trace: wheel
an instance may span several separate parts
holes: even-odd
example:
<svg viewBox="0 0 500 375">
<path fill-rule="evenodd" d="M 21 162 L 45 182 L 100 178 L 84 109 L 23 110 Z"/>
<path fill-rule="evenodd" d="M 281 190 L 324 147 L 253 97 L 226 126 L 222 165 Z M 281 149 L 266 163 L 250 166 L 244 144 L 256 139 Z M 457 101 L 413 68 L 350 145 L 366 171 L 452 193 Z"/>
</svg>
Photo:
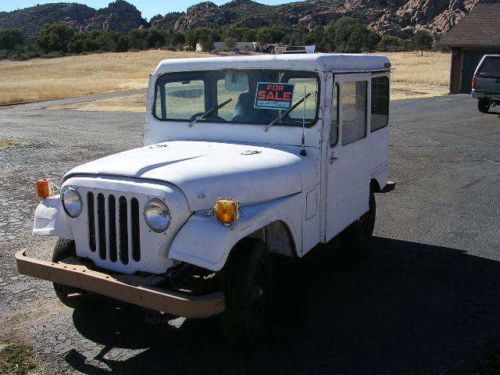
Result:
<svg viewBox="0 0 500 375">
<path fill-rule="evenodd" d="M 224 284 L 226 309 L 222 317 L 226 338 L 232 343 L 240 345 L 253 345 L 267 335 L 266 325 L 269 311 L 273 298 L 273 278 L 272 259 L 264 244 L 260 241 L 254 240 L 243 240 L 233 251 L 224 272 Z"/>
<path fill-rule="evenodd" d="M 95 306 L 95 301 L 97 300 L 97 296 L 89 294 L 85 291 L 75 288 L 55 283 L 53 283 L 54 289 L 57 297 L 63 304 L 71 308 L 78 309 L 91 308 Z M 60 238 L 57 242 L 53 252 L 52 261 L 56 263 L 69 257 L 76 257 L 75 241 Z"/>
<path fill-rule="evenodd" d="M 487 100 L 483 99 L 480 99 L 478 102 L 478 110 L 482 113 L 488 113 L 490 108 L 491 103 Z"/>
<path fill-rule="evenodd" d="M 349 226 L 341 235 L 341 239 L 342 243 L 349 251 L 353 251 L 358 253 L 366 250 L 373 234 L 376 216 L 376 204 L 374 192 L 370 188 L 369 205 L 369 210 L 356 221 Z"/>
</svg>

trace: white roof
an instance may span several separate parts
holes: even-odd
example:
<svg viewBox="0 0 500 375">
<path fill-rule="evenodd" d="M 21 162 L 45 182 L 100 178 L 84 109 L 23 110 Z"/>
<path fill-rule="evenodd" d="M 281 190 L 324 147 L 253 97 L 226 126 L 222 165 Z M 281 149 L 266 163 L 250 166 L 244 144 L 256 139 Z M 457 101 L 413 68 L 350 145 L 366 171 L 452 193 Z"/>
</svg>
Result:
<svg viewBox="0 0 500 375">
<path fill-rule="evenodd" d="M 386 56 L 367 54 L 334 54 L 320 53 L 318 54 L 300 54 L 256 55 L 178 59 L 168 59 L 161 61 L 156 70 L 155 74 L 161 74 L 169 72 L 232 69 L 272 69 L 305 70 L 331 72 L 350 72 L 375 71 L 388 70 L 390 61 Z"/>
</svg>

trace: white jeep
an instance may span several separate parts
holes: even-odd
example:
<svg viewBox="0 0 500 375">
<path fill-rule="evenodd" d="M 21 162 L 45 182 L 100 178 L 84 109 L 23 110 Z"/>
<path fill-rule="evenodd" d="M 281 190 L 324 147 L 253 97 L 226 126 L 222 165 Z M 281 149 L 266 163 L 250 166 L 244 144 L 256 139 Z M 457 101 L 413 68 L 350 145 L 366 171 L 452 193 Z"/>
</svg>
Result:
<svg viewBox="0 0 500 375">
<path fill-rule="evenodd" d="M 42 201 L 36 209 L 33 234 L 59 236 L 52 262 L 31 258 L 21 251 L 16 256 L 19 273 L 53 281 L 57 295 L 63 303 L 80 309 L 98 294 L 168 315 L 199 318 L 221 314 L 229 338 L 241 341 L 255 341 L 265 330 L 264 319 L 272 300 L 273 260 L 275 254 L 300 258 L 320 243 L 326 243 L 341 233 L 353 252 L 372 236 L 375 219 L 375 194 L 394 189 L 394 183 L 388 181 L 388 131 L 390 62 L 386 57 L 370 55 L 309 54 L 305 55 L 256 56 L 166 60 L 160 63 L 150 79 L 143 147 L 113 155 L 76 167 L 64 176 L 59 194 L 55 195 L 52 183 L 47 180 L 37 181 L 37 192 Z"/>
</svg>

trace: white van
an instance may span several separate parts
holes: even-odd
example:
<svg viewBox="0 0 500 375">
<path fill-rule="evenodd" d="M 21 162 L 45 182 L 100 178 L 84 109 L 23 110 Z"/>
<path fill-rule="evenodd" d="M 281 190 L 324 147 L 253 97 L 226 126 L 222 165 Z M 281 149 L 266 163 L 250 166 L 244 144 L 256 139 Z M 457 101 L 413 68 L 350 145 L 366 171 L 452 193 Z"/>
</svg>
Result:
<svg viewBox="0 0 500 375">
<path fill-rule="evenodd" d="M 376 211 L 375 194 L 392 190 L 395 183 L 388 182 L 389 102 L 390 62 L 385 56 L 334 54 L 289 55 L 230 57 L 167 60 L 160 63 L 150 80 L 143 147 L 113 155 L 76 167 L 65 175 L 58 193 L 49 180 L 37 181 L 38 196 L 42 199 L 35 213 L 34 235 L 50 235 L 60 237 L 51 262 L 30 258 L 23 252 L 17 254 L 18 272 L 54 282 L 56 293 L 64 304 L 83 309 L 90 298 L 97 294 L 177 316 L 200 318 L 221 314 L 229 338 L 240 341 L 253 341 L 265 332 L 264 317 L 272 302 L 273 258 L 275 254 L 301 258 L 319 244 L 328 242 L 340 234 L 354 251 L 368 241 L 373 231 Z"/>
</svg>

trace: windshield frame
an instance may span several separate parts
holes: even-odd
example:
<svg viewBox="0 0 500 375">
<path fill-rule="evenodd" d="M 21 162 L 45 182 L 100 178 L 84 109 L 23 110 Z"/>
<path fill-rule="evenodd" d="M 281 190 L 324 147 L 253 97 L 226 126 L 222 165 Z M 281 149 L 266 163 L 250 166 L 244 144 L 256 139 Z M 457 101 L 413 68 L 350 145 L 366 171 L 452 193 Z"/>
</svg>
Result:
<svg viewBox="0 0 500 375">
<path fill-rule="evenodd" d="M 317 83 L 317 92 L 315 116 L 310 121 L 306 122 L 305 127 L 310 128 L 314 127 L 319 120 L 319 114 L 322 92 L 322 87 L 319 72 L 314 70 L 280 69 L 259 68 L 247 69 L 237 69 L 223 68 L 225 69 L 213 70 L 199 70 L 175 71 L 162 74 L 157 76 L 152 87 L 154 91 L 153 102 L 151 108 L 151 114 L 157 121 L 175 123 L 191 123 L 191 119 L 161 119 L 156 114 L 156 109 L 158 90 L 158 82 L 162 77 L 180 75 L 184 73 L 197 72 L 202 73 L 235 71 L 239 72 L 258 71 L 275 71 L 287 74 L 286 73 L 310 74 L 311 78 L 315 78 Z M 208 120 L 198 120 L 196 124 L 239 125 L 246 125 L 266 127 L 268 124 L 247 122 L 227 121 L 224 122 L 207 119 Z M 275 126 L 298 127 L 302 127 L 302 124 L 293 124 L 284 122 L 280 122 Z M 299 74 L 296 78 L 301 78 Z"/>
</svg>

